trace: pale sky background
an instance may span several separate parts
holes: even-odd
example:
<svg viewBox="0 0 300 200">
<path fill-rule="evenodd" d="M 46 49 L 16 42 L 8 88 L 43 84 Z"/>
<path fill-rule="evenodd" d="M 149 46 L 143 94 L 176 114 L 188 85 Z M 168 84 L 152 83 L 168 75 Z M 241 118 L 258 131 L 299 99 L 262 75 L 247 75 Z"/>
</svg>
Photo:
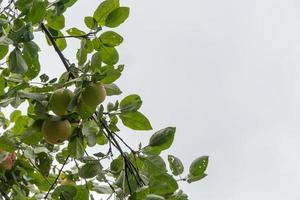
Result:
<svg viewBox="0 0 300 200">
<path fill-rule="evenodd" d="M 121 0 L 122 5 L 131 6 L 131 15 L 128 21 L 117 30 L 126 39 L 120 49 L 120 63 L 125 63 L 125 71 L 118 83 L 125 95 L 136 93 L 140 94 L 144 102 L 142 110 L 150 119 L 155 130 L 170 126 L 177 126 L 177 132 L 173 147 L 167 152 L 178 156 L 184 161 L 187 173 L 189 163 L 195 158 L 202 155 L 210 155 L 210 161 L 206 179 L 192 184 L 181 184 L 184 191 L 189 194 L 191 200 L 251 200 L 255 199 L 274 200 L 300 200 L 300 49 L 300 0 L 186 0 L 182 1 L 176 0 Z M 92 14 L 100 2 L 96 0 L 79 0 L 75 6 L 67 12 L 67 27 L 79 26 L 83 27 L 83 17 Z M 40 45 L 43 50 L 41 56 L 43 67 L 55 77 L 65 69 L 52 50 L 45 45 Z M 145 145 L 153 131 L 145 133 L 136 132 L 123 128 L 121 134 L 132 145 L 137 146 L 141 139 Z M 75 40 L 70 40 L 69 49 L 79 48 Z M 67 57 L 74 60 L 74 51 L 66 50 Z M 44 38 L 38 36 L 40 42 L 44 44 Z"/>
</svg>

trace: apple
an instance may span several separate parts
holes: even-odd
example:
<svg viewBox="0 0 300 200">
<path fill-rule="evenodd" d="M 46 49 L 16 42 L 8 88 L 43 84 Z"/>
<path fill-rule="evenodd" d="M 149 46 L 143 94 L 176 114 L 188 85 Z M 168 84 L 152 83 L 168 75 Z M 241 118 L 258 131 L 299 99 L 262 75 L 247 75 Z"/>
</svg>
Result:
<svg viewBox="0 0 300 200">
<path fill-rule="evenodd" d="M 67 108 L 70 102 L 74 95 L 73 92 L 68 89 L 64 88 L 62 88 L 55 91 L 54 92 L 51 96 L 49 102 L 49 107 L 56 115 L 63 116 L 68 114 Z"/>
<path fill-rule="evenodd" d="M 63 120 L 58 117 L 50 117 L 50 118 L 44 121 L 42 125 L 42 129 L 41 131 L 45 141 L 51 144 L 57 144 L 61 143 L 69 138 L 69 137 L 72 133 L 72 128 L 70 123 L 67 119 Z"/>
</svg>

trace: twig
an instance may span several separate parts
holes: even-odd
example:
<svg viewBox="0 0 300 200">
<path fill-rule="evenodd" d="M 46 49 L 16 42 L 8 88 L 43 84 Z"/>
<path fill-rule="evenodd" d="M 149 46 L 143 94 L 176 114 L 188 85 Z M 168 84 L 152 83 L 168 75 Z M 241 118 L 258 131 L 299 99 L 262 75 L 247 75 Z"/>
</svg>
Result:
<svg viewBox="0 0 300 200">
<path fill-rule="evenodd" d="M 62 36 L 57 36 L 53 37 L 54 39 L 67 38 L 88 38 L 92 35 L 96 35 L 101 29 L 98 30 L 94 32 L 92 32 L 82 35 L 76 35 Z"/>
<path fill-rule="evenodd" d="M 3 196 L 5 200 L 10 200 L 9 196 L 1 189 L 3 188 L 0 188 L 0 192 L 2 196 Z"/>
<path fill-rule="evenodd" d="M 57 176 L 56 177 L 54 181 L 50 187 L 47 193 L 44 198 L 44 199 L 48 199 L 47 198 L 50 193 L 50 192 L 53 188 L 57 182 L 60 175 L 61 174 L 63 169 L 67 162 L 70 156 L 71 155 L 68 155 L 59 171 Z"/>
<path fill-rule="evenodd" d="M 55 40 L 49 31 L 44 24 L 45 23 L 41 23 L 41 27 L 43 31 L 49 39 L 55 50 L 59 56 L 64 65 L 65 69 L 70 72 L 70 66 L 65 57 L 62 53 L 58 46 L 57 45 Z M 73 74 L 71 72 L 70 74 L 71 78 L 75 78 Z"/>
<path fill-rule="evenodd" d="M 51 185 L 51 183 L 49 181 L 40 171 L 30 159 L 28 159 L 30 163 L 42 176 L 49 185 Z"/>
</svg>

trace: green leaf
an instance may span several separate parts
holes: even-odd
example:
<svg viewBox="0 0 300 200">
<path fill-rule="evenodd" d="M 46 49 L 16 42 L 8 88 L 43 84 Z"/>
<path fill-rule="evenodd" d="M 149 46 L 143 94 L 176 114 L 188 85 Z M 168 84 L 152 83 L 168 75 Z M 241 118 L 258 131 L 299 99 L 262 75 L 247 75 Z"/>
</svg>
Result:
<svg viewBox="0 0 300 200">
<path fill-rule="evenodd" d="M 0 77 L 0 95 L 3 95 L 5 92 L 6 83 L 5 79 L 1 76 Z"/>
<path fill-rule="evenodd" d="M 112 65 L 116 64 L 119 60 L 119 55 L 117 51 L 114 47 L 110 47 L 102 46 L 100 49 L 102 60 L 105 64 Z"/>
<path fill-rule="evenodd" d="M 82 132 L 85 137 L 86 137 L 88 146 L 92 147 L 93 146 L 96 144 L 96 134 L 98 133 L 99 129 L 98 125 L 94 122 L 96 121 L 87 121 L 83 123 L 83 125 Z"/>
<path fill-rule="evenodd" d="M 160 176 L 152 176 L 150 179 L 149 185 L 150 189 L 150 192 L 159 195 L 164 195 L 171 194 L 177 190 L 178 189 L 178 185 L 175 179 L 170 175 L 166 173 L 162 174 L 158 175 Z"/>
<path fill-rule="evenodd" d="M 9 68 L 12 73 L 22 74 L 26 72 L 28 69 L 28 67 L 22 55 L 21 51 L 17 48 L 16 48 L 10 53 L 9 58 Z"/>
<path fill-rule="evenodd" d="M 168 200 L 188 200 L 188 196 L 184 193 L 183 192 L 182 190 L 178 190 L 178 191 L 168 198 Z"/>
<path fill-rule="evenodd" d="M 190 166 L 189 170 L 188 179 L 187 178 L 188 183 L 191 183 L 199 180 L 205 177 L 207 175 L 204 173 L 207 168 L 208 164 L 209 157 L 207 156 L 201 156 L 193 161 Z"/>
<path fill-rule="evenodd" d="M 4 135 L 0 137 L 0 149 L 10 152 L 14 152 L 12 151 L 16 150 L 16 146 L 13 140 L 6 135 Z"/>
<path fill-rule="evenodd" d="M 78 61 L 78 65 L 80 66 L 84 64 L 86 62 L 88 53 L 84 47 L 85 44 L 85 40 L 82 40 L 81 43 L 81 48 L 79 49 L 78 50 L 76 54 L 77 59 Z"/>
<path fill-rule="evenodd" d="M 148 172 L 149 176 L 156 176 L 161 174 L 167 172 L 166 165 L 163 159 L 159 156 L 147 156 L 149 157 L 145 157 L 142 159 L 144 162 L 144 166 L 146 171 Z"/>
<path fill-rule="evenodd" d="M 99 52 L 95 52 L 97 53 L 94 53 L 91 59 L 91 65 L 92 71 L 100 71 L 101 66 L 102 62 L 101 53 Z"/>
<path fill-rule="evenodd" d="M 7 45 L 0 45 L 0 60 L 2 60 L 7 54 L 9 49 Z"/>
<path fill-rule="evenodd" d="M 67 47 L 67 43 L 65 38 L 58 38 L 60 39 L 56 39 L 56 43 L 60 50 L 62 51 Z M 64 36 L 60 31 L 58 31 L 58 35 L 59 37 Z"/>
<path fill-rule="evenodd" d="M 176 157 L 172 155 L 168 155 L 168 158 L 169 166 L 173 174 L 173 175 L 177 176 L 183 173 L 184 169 L 184 167 L 182 163 L 179 158 Z"/>
<path fill-rule="evenodd" d="M 133 94 L 128 96 L 123 99 L 122 100 L 120 103 L 120 108 L 122 113 L 128 112 L 132 112 L 136 111 L 140 108 L 142 104 L 142 100 L 141 100 L 140 96 L 136 95 L 137 94 Z"/>
<path fill-rule="evenodd" d="M 165 200 L 165 198 L 161 196 L 153 194 L 150 194 L 146 196 L 145 200 Z"/>
<path fill-rule="evenodd" d="M 84 186 L 81 186 L 77 187 L 77 189 L 76 196 L 72 199 L 75 200 L 89 200 L 89 193 L 88 189 Z"/>
<path fill-rule="evenodd" d="M 72 139 L 71 140 L 68 145 L 68 151 L 70 155 L 71 156 L 78 159 L 83 157 L 85 149 L 84 147 L 83 140 L 81 137 L 76 137 Z"/>
<path fill-rule="evenodd" d="M 104 84 L 105 90 L 106 88 L 107 96 L 120 95 L 122 92 L 118 86 L 112 83 L 113 84 Z"/>
<path fill-rule="evenodd" d="M 159 130 L 151 136 L 148 146 L 144 148 L 144 152 L 150 154 L 160 154 L 160 152 L 167 149 L 171 146 L 173 142 L 176 129 L 175 127 L 167 127 L 167 128 Z"/>
<path fill-rule="evenodd" d="M 37 129 L 32 127 L 27 128 L 22 134 L 21 137 L 22 142 L 26 143 L 24 144 L 35 145 L 39 143 L 39 142 L 42 138 L 43 137 L 40 131 L 40 130 Z"/>
<path fill-rule="evenodd" d="M 47 1 L 41 0 L 33 0 L 33 3 L 30 10 L 27 15 L 28 19 L 34 24 L 40 23 L 43 19 L 46 13 L 47 3 Z"/>
<path fill-rule="evenodd" d="M 109 186 L 101 185 L 99 186 L 95 186 L 90 190 L 92 190 L 98 193 L 99 194 L 112 194 L 113 191 L 112 190 Z"/>
<path fill-rule="evenodd" d="M 54 191 L 51 195 L 52 198 L 55 199 L 73 199 L 76 195 L 77 191 L 75 186 L 71 185 L 61 185 L 57 187 L 56 187 Z"/>
<path fill-rule="evenodd" d="M 84 19 L 85 24 L 88 28 L 93 29 L 93 30 L 97 28 L 97 22 L 94 18 L 90 16 L 86 16 Z"/>
<path fill-rule="evenodd" d="M 136 112 L 132 112 L 124 113 L 120 114 L 119 116 L 121 119 L 124 125 L 134 130 L 151 130 L 152 128 L 152 127 L 148 119 L 141 113 L 137 111 Z"/>
<path fill-rule="evenodd" d="M 101 69 L 101 70 L 103 73 L 105 77 L 102 79 L 101 80 L 102 83 L 107 84 L 113 83 L 115 81 L 121 76 L 121 72 L 117 69 L 116 69 L 112 66 L 106 66 Z"/>
<path fill-rule="evenodd" d="M 47 153 L 43 152 L 38 154 L 35 160 L 35 163 L 38 168 L 40 173 L 44 176 L 48 176 L 49 175 L 49 171 L 51 167 L 52 162 L 52 158 L 50 156 L 49 157 Z"/>
<path fill-rule="evenodd" d="M 101 164 L 99 164 L 101 163 L 97 161 L 93 161 L 88 163 L 87 163 L 80 168 L 78 174 L 81 178 L 86 178 L 84 179 L 92 178 L 99 174 L 101 172 L 102 168 Z"/>
<path fill-rule="evenodd" d="M 117 8 L 110 13 L 106 19 L 105 26 L 113 28 L 119 26 L 121 24 L 128 18 L 130 9 L 127 7 L 120 7 L 118 8 Z"/>
<path fill-rule="evenodd" d="M 29 79 L 33 79 L 33 78 L 37 77 L 40 71 L 40 67 L 38 51 L 39 53 L 40 49 L 37 44 L 32 41 L 31 41 L 29 42 L 24 43 L 23 50 L 23 56 L 28 66 L 28 69 L 26 73 L 25 74 Z"/>
<path fill-rule="evenodd" d="M 70 36 L 80 36 L 85 35 L 87 34 L 83 31 L 78 29 L 79 28 L 74 27 L 69 29 L 66 31 Z"/>
<path fill-rule="evenodd" d="M 114 47 L 120 45 L 123 41 L 123 37 L 117 33 L 113 31 L 109 31 L 102 33 L 99 38 L 103 44 L 108 45 L 106 46 Z"/>
<path fill-rule="evenodd" d="M 65 26 L 65 19 L 63 15 L 55 16 L 57 15 L 55 15 L 51 12 L 47 14 L 46 19 L 48 23 L 47 22 L 47 26 L 48 26 L 56 30 L 60 30 L 64 28 Z"/>
<path fill-rule="evenodd" d="M 14 110 L 10 115 L 10 120 L 11 122 L 15 122 L 17 120 L 20 115 L 21 117 L 21 111 L 19 110 Z"/>
<path fill-rule="evenodd" d="M 108 15 L 115 9 L 119 7 L 119 0 L 105 0 L 98 6 L 93 15 L 94 18 L 98 23 L 101 26 L 105 25 L 105 22 Z"/>
</svg>

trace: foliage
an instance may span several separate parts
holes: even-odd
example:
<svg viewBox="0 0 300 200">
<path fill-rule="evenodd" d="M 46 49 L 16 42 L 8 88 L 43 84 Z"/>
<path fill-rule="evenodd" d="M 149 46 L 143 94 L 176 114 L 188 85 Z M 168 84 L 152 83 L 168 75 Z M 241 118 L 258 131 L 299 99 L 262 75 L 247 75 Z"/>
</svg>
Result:
<svg viewBox="0 0 300 200">
<path fill-rule="evenodd" d="M 78 0 L 58 0 L 54 1 L 40 0 L 0 0 L 0 57 L 1 61 L 0 90 L 0 108 L 13 107 L 14 111 L 7 117 L 0 111 L 0 125 L 3 131 L 0 135 L 0 194 L 4 199 L 81 199 L 95 199 L 95 194 L 121 199 L 140 200 L 144 199 L 151 200 L 184 200 L 189 198 L 179 189 L 178 181 L 194 182 L 206 176 L 205 172 L 208 162 L 208 156 L 203 156 L 196 159 L 191 163 L 188 175 L 181 177 L 184 172 L 184 166 L 180 159 L 172 155 L 167 156 L 168 166 L 161 156 L 162 152 L 168 149 L 172 145 L 176 131 L 175 127 L 168 127 L 155 132 L 146 146 L 141 146 L 136 150 L 132 149 L 119 135 L 121 123 L 132 130 L 152 130 L 151 123 L 141 111 L 142 101 L 141 97 L 136 94 L 129 95 L 119 101 L 109 102 L 111 96 L 122 94 L 121 90 L 115 83 L 120 77 L 125 66 L 119 63 L 119 55 L 117 48 L 123 41 L 123 37 L 119 34 L 106 28 L 115 28 L 125 22 L 129 15 L 130 8 L 121 6 L 119 0 L 106 0 L 100 3 L 91 16 L 87 16 L 83 19 L 87 30 L 81 30 L 77 27 L 65 28 L 65 18 L 64 14 Z M 34 35 L 39 32 L 45 35 L 45 40 L 52 46 L 60 59 L 65 70 L 58 78 L 52 78 L 45 74 L 40 74 L 41 65 L 38 55 L 41 50 L 35 40 Z M 74 39 L 81 42 L 76 54 L 77 62 L 71 62 L 64 56 L 63 52 L 67 47 L 69 39 Z M 71 135 L 67 139 L 51 134 L 63 134 L 66 130 L 71 131 Z M 92 155 L 88 153 L 92 148 L 94 152 L 102 145 L 107 151 L 100 151 Z M 52 136 L 54 142 L 47 143 L 46 134 Z M 25 113 L 20 110 L 21 105 L 27 106 Z M 12 166 L 6 167 L 2 164 L 9 161 Z M 50 123 L 53 117 L 56 121 Z M 91 99 L 94 94 L 97 98 Z"/>
</svg>

